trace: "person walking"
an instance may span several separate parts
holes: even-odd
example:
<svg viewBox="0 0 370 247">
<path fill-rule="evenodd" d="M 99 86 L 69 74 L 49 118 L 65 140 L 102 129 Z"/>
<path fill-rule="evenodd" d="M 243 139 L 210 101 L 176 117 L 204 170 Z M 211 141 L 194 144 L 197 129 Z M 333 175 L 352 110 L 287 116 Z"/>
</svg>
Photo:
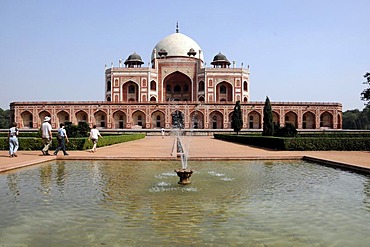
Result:
<svg viewBox="0 0 370 247">
<path fill-rule="evenodd" d="M 102 137 L 96 125 L 93 125 L 93 130 L 92 128 L 90 132 L 90 136 L 89 138 L 93 143 L 93 148 L 89 151 L 93 152 L 96 152 L 97 150 L 96 146 L 97 148 L 98 139 L 99 137 L 103 138 Z"/>
<path fill-rule="evenodd" d="M 161 130 L 161 134 L 163 140 L 165 135 L 165 130 L 162 126 Z"/>
<path fill-rule="evenodd" d="M 9 157 L 17 157 L 17 155 L 16 153 L 19 147 L 18 137 L 19 133 L 17 126 L 17 123 L 13 122 L 10 129 L 9 130 L 8 134 L 9 148 Z"/>
<path fill-rule="evenodd" d="M 69 155 L 66 151 L 66 141 L 68 144 L 69 140 L 65 129 L 65 125 L 64 123 L 60 123 L 60 128 L 58 129 L 57 138 L 58 142 L 58 146 L 54 152 L 54 155 L 57 155 L 60 150 L 62 150 L 64 155 Z"/>
<path fill-rule="evenodd" d="M 45 155 L 50 155 L 48 151 L 52 143 L 52 128 L 50 122 L 51 118 L 48 116 L 46 116 L 43 123 L 41 127 L 42 137 L 42 142 L 44 146 L 44 147 L 42 150 L 42 154 Z"/>
</svg>

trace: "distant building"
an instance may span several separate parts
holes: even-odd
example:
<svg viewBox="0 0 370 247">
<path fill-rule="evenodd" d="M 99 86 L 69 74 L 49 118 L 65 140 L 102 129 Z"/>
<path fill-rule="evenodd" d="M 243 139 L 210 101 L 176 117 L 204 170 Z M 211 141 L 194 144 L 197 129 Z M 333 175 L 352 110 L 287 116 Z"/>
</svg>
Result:
<svg viewBox="0 0 370 247">
<path fill-rule="evenodd" d="M 95 124 L 101 129 L 154 129 L 178 127 L 189 129 L 231 129 L 231 117 L 235 103 L 239 100 L 242 108 L 244 121 L 243 129 L 262 129 L 264 101 L 258 102 L 250 102 L 250 74 L 249 67 L 236 67 L 235 62 L 230 62 L 224 54 L 220 53 L 216 55 L 208 68 L 204 62 L 203 51 L 195 41 L 177 30 L 157 43 L 152 51 L 150 64 L 145 68 L 141 56 L 135 53 L 129 55 L 125 61 L 119 60 L 118 67 L 105 68 L 105 101 L 31 102 L 11 102 L 10 107 L 13 120 L 19 123 L 20 128 L 40 128 L 45 116 L 51 116 L 53 128 L 57 128 L 61 122 L 71 122 L 75 125 L 79 122 L 86 122 L 91 125 Z M 318 129 L 322 128 L 337 129 L 342 129 L 342 105 L 338 103 L 308 102 L 271 102 L 274 122 L 283 127 L 286 123 L 291 123 L 298 129 Z"/>
</svg>

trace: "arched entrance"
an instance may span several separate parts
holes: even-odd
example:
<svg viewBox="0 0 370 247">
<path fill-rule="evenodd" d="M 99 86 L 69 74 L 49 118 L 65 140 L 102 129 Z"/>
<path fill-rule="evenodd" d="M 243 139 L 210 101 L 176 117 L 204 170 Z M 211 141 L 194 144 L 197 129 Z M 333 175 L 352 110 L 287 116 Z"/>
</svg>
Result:
<svg viewBox="0 0 370 247">
<path fill-rule="evenodd" d="M 302 128 L 305 129 L 315 129 L 315 115 L 311 112 L 307 112 L 303 114 L 302 121 Z"/>
<path fill-rule="evenodd" d="M 95 125 L 98 127 L 102 128 L 106 128 L 107 118 L 107 114 L 105 112 L 101 111 L 97 111 L 94 115 L 95 121 Z"/>
<path fill-rule="evenodd" d="M 151 127 L 154 128 L 164 128 L 165 126 L 165 114 L 163 112 L 159 111 L 155 111 L 155 113 L 154 111 L 151 118 L 152 120 Z"/>
<path fill-rule="evenodd" d="M 118 129 L 122 129 L 126 128 L 126 114 L 124 112 L 120 111 L 116 111 L 113 115 L 114 124 L 113 128 Z"/>
<path fill-rule="evenodd" d="M 297 118 L 297 114 L 291 111 L 285 114 L 285 126 L 288 123 L 292 125 L 296 128 L 298 127 Z"/>
<path fill-rule="evenodd" d="M 57 123 L 56 123 L 59 128 L 60 123 L 65 123 L 70 121 L 70 118 L 68 113 L 64 111 L 60 111 L 57 115 Z"/>
<path fill-rule="evenodd" d="M 75 114 L 77 122 L 77 123 L 84 122 L 86 122 L 84 123 L 88 122 L 88 114 L 84 111 L 80 110 L 82 111 L 79 111 Z"/>
<path fill-rule="evenodd" d="M 273 122 L 274 124 L 280 126 L 280 118 L 278 113 L 274 112 L 272 112 Z"/>
<path fill-rule="evenodd" d="M 191 124 L 190 128 L 197 129 L 203 129 L 204 127 L 204 116 L 202 112 L 198 111 L 194 111 L 190 114 Z"/>
<path fill-rule="evenodd" d="M 52 117 L 51 116 L 51 114 L 50 113 L 46 111 L 43 111 L 39 113 L 40 123 L 42 124 L 43 123 L 46 116 Z"/>
<path fill-rule="evenodd" d="M 178 71 L 175 72 L 167 76 L 164 80 L 164 96 L 166 101 L 192 101 L 191 93 L 192 91 L 192 86 L 191 79 L 186 75 Z"/>
<path fill-rule="evenodd" d="M 248 128 L 251 129 L 261 129 L 261 115 L 257 111 L 253 111 L 248 114 Z"/>
<path fill-rule="evenodd" d="M 329 128 L 333 128 L 333 118 L 332 114 L 329 113 L 329 112 L 325 112 L 320 115 L 320 127 Z"/>
<path fill-rule="evenodd" d="M 33 128 L 33 116 L 29 111 L 25 111 L 21 113 L 22 125 L 21 127 L 26 128 Z"/>
<path fill-rule="evenodd" d="M 137 102 L 139 99 L 138 95 L 139 89 L 138 85 L 134 82 L 133 81 L 129 81 L 125 83 L 124 83 L 122 87 L 123 96 L 122 94 L 123 103 L 124 102 Z"/>
<path fill-rule="evenodd" d="M 135 112 L 134 112 L 132 116 L 133 122 L 134 129 L 135 128 L 145 128 L 146 121 L 145 120 L 145 114 L 141 111 L 137 111 Z"/>
<path fill-rule="evenodd" d="M 217 84 L 216 89 L 216 100 L 219 102 L 225 101 L 228 102 L 232 101 L 232 96 L 233 94 L 232 89 L 232 85 L 229 83 L 225 81 L 221 82 L 222 83 Z"/>
<path fill-rule="evenodd" d="M 209 119 L 209 125 L 211 129 L 223 129 L 223 115 L 219 111 L 215 111 L 211 113 Z"/>
</svg>

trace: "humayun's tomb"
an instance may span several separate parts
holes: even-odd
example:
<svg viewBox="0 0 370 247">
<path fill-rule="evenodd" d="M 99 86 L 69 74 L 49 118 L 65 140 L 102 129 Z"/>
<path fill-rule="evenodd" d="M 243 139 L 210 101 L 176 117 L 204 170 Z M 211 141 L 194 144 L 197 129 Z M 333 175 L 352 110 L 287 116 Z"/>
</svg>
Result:
<svg viewBox="0 0 370 247">
<path fill-rule="evenodd" d="M 144 63 L 140 55 L 133 53 L 124 61 L 119 60 L 118 67 L 112 66 L 105 69 L 105 101 L 31 102 L 11 102 L 10 107 L 12 120 L 18 123 L 20 128 L 39 129 L 45 116 L 51 116 L 51 121 L 53 128 L 57 128 L 61 122 L 71 122 L 76 125 L 80 122 L 86 122 L 91 125 L 96 124 L 99 129 L 148 129 L 169 128 L 173 126 L 174 115 L 181 117 L 181 127 L 187 129 L 231 129 L 231 117 L 236 101 L 240 101 L 243 113 L 244 129 L 261 129 L 263 122 L 263 113 L 264 101 L 256 102 L 250 101 L 250 73 L 249 66 L 237 68 L 235 62 L 231 63 L 223 53 L 216 54 L 210 66 L 206 67 L 203 56 L 203 51 L 194 40 L 177 31 L 159 41 L 152 50 L 150 62 L 147 67 L 141 67 Z M 298 129 L 342 129 L 342 103 L 312 102 L 271 102 L 274 122 L 283 127 L 286 123 L 291 123 Z"/>
</svg>

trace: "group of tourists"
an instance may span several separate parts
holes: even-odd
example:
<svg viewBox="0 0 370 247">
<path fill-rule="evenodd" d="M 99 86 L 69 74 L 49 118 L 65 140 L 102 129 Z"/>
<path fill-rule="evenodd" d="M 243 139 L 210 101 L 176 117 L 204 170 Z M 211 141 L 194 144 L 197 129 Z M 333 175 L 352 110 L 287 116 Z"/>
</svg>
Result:
<svg viewBox="0 0 370 247">
<path fill-rule="evenodd" d="M 52 131 L 52 127 L 50 123 L 51 119 L 49 116 L 46 116 L 41 126 L 42 142 L 44 146 L 42 150 L 42 155 L 50 155 L 49 150 L 52 143 L 52 137 L 53 139 Z M 9 157 L 17 157 L 17 151 L 19 147 L 19 143 L 18 139 L 19 131 L 17 127 L 17 123 L 13 122 L 10 128 L 8 133 L 9 147 Z M 58 130 L 57 135 L 58 146 L 53 154 L 57 155 L 60 150 L 62 151 L 64 155 L 69 155 L 66 150 L 66 145 L 69 141 L 67 133 L 65 129 L 65 124 L 61 122 Z M 93 145 L 92 149 L 89 151 L 93 153 L 97 151 L 97 145 L 99 137 L 103 138 L 102 137 L 96 125 L 94 125 L 90 132 L 89 139 L 92 141 Z"/>
</svg>

